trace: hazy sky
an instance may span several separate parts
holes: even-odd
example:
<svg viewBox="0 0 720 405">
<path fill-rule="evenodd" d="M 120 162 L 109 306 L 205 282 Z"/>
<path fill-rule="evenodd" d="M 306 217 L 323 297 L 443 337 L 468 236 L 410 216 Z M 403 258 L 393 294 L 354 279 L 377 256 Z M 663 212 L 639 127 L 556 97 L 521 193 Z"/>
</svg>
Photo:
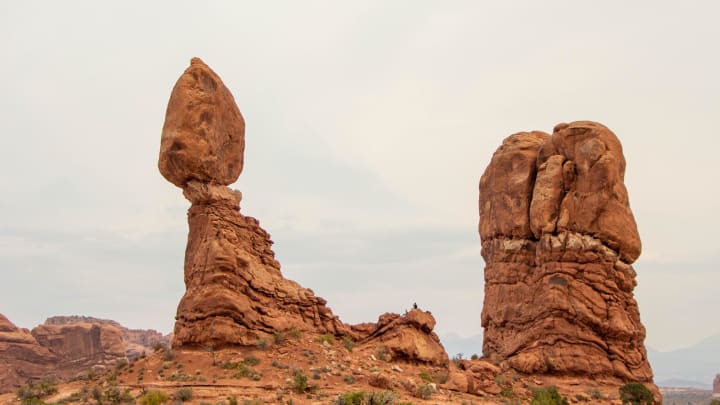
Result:
<svg viewBox="0 0 720 405">
<path fill-rule="evenodd" d="M 643 242 L 643 254 L 635 266 L 638 276 L 637 296 L 650 347 L 667 350 L 687 345 L 720 331 L 716 309 L 720 307 L 719 182 L 720 52 L 720 3 L 713 1 L 447 1 L 238 1 L 188 2 L 0 1 L 0 304 L 0 311 L 20 326 L 31 327 L 56 314 L 82 314 L 115 319 L 128 326 L 171 331 L 177 303 L 183 293 L 182 268 L 187 231 L 186 202 L 180 190 L 161 178 L 156 165 L 164 113 L 172 86 L 194 55 L 203 58 L 221 77 L 233 93 L 247 123 L 245 170 L 234 187 L 243 192 L 242 213 L 258 218 L 273 237 L 284 274 L 323 296 L 345 322 L 374 321 L 383 311 L 401 312 L 415 302 L 435 314 L 438 334 L 478 335 L 483 294 L 483 268 L 477 232 L 478 179 L 504 137 L 520 130 L 551 130 L 558 122 L 591 119 L 609 126 L 623 142 L 627 163 L 626 183 Z"/>
</svg>

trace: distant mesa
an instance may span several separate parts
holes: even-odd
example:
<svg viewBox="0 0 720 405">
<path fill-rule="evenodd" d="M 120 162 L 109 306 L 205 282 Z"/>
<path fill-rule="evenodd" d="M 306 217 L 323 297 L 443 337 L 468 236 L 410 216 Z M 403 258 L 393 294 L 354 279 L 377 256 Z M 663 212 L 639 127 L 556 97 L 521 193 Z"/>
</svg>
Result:
<svg viewBox="0 0 720 405">
<path fill-rule="evenodd" d="M 501 364 L 526 374 L 564 376 L 578 376 L 644 382 L 659 396 L 644 346 L 645 332 L 633 294 L 636 274 L 631 265 L 640 256 L 641 244 L 624 182 L 625 162 L 620 141 L 608 128 L 595 122 L 581 121 L 556 125 L 552 135 L 537 131 L 516 133 L 506 138 L 494 154 L 480 181 L 479 209 L 480 217 L 479 228 L 485 262 L 485 300 L 482 313 L 484 331 L 483 356 L 500 359 Z"/>
<path fill-rule="evenodd" d="M 64 379 L 78 376 L 92 369 L 100 371 L 111 369 L 120 361 L 130 361 L 152 351 L 157 345 L 169 345 L 169 338 L 153 330 L 129 329 L 114 321 L 82 316 L 61 316 L 48 318 L 45 323 L 34 328 L 30 331 L 17 327 L 0 313 L 0 393 L 11 390 L 28 382 L 50 377 Z"/>
</svg>

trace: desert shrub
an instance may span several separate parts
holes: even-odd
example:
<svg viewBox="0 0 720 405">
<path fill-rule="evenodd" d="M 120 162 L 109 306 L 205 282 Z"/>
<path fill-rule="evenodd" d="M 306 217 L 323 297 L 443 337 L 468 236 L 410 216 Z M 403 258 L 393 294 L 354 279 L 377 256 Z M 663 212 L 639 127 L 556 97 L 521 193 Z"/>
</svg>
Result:
<svg viewBox="0 0 720 405">
<path fill-rule="evenodd" d="M 381 345 L 376 347 L 375 354 L 376 358 L 383 361 L 390 361 L 391 357 L 387 349 L 384 345 Z"/>
<path fill-rule="evenodd" d="M 354 392 L 342 393 L 334 403 L 334 405 L 363 405 L 366 396 L 365 392 L 361 391 Z"/>
<path fill-rule="evenodd" d="M 512 398 L 516 395 L 515 394 L 511 386 L 505 386 L 501 388 L 501 390 L 500 395 L 505 398 Z"/>
<path fill-rule="evenodd" d="M 193 393 L 192 388 L 188 387 L 182 387 L 177 390 L 175 394 L 175 399 L 178 400 L 182 402 L 186 402 L 191 400 L 193 396 Z"/>
<path fill-rule="evenodd" d="M 227 362 L 222 365 L 222 368 L 228 370 L 234 370 L 235 372 L 233 375 L 234 378 L 250 378 L 251 380 L 258 381 L 262 378 L 262 374 L 258 372 L 250 367 L 244 362 L 239 363 L 235 362 Z"/>
<path fill-rule="evenodd" d="M 238 403 L 237 398 L 233 396 L 234 397 L 228 397 L 228 405 L 238 405 Z"/>
<path fill-rule="evenodd" d="M 454 356 L 453 356 L 451 360 L 455 366 L 459 366 L 461 360 L 463 360 L 464 353 L 458 353 Z"/>
<path fill-rule="evenodd" d="M 286 337 L 285 332 L 281 331 L 275 331 L 273 335 L 273 341 L 275 345 L 280 345 L 285 342 Z"/>
<path fill-rule="evenodd" d="M 619 390 L 620 398 L 623 404 L 640 405 L 651 405 L 654 400 L 652 393 L 649 389 L 639 382 L 634 382 L 623 385 Z"/>
<path fill-rule="evenodd" d="M 398 398 L 398 394 L 393 391 L 379 391 L 370 393 L 367 397 L 367 405 L 390 405 L 395 404 Z"/>
<path fill-rule="evenodd" d="M 580 402 L 588 402 L 589 400 L 590 399 L 586 396 L 582 394 L 576 394 L 575 397 L 576 400 Z"/>
<path fill-rule="evenodd" d="M 425 370 L 421 370 L 419 374 L 419 377 L 423 380 L 427 382 L 432 382 L 433 379 L 431 375 L 426 371 Z"/>
<path fill-rule="evenodd" d="M 243 405 L 263 405 L 263 402 L 259 399 L 251 399 L 253 400 L 245 399 L 247 400 L 243 400 Z"/>
<path fill-rule="evenodd" d="M 305 392 L 308 388 L 308 377 L 303 372 L 299 371 L 295 373 L 292 384 L 292 388 L 295 392 L 300 394 Z"/>
<path fill-rule="evenodd" d="M 43 404 L 42 398 L 52 395 L 57 393 L 57 384 L 52 380 L 43 380 L 36 384 L 31 383 L 18 389 L 17 396 L 23 405 Z"/>
<path fill-rule="evenodd" d="M 720 405 L 720 399 L 714 399 L 708 404 L 711 405 Z"/>
<path fill-rule="evenodd" d="M 343 345 L 349 352 L 352 352 L 355 345 L 355 342 L 353 338 L 349 336 L 343 336 L 343 341 L 342 339 Z"/>
<path fill-rule="evenodd" d="M 259 349 L 264 350 L 268 349 L 270 347 L 270 343 L 267 339 L 263 338 L 257 341 L 256 345 Z"/>
<path fill-rule="evenodd" d="M 243 364 L 250 366 L 255 366 L 259 364 L 260 364 L 260 359 L 252 355 L 247 355 L 243 360 Z"/>
<path fill-rule="evenodd" d="M 540 388 L 533 390 L 533 396 L 530 405 L 569 405 L 567 398 L 563 397 L 558 391 L 556 387 L 548 387 L 544 388 Z"/>
<path fill-rule="evenodd" d="M 332 345 L 335 343 L 335 336 L 331 334 L 327 333 L 319 336 L 318 335 L 317 342 L 322 344 L 325 343 Z"/>
<path fill-rule="evenodd" d="M 111 384 L 102 392 L 100 392 L 98 387 L 97 391 L 93 390 L 93 394 L 98 404 L 105 405 L 117 405 L 125 403 L 133 403 L 134 401 L 129 389 L 126 389 L 122 391 L 118 388 L 116 384 Z"/>
<path fill-rule="evenodd" d="M 603 396 L 601 392 L 595 389 L 592 389 L 587 392 L 591 399 L 598 400 L 603 399 Z"/>
<path fill-rule="evenodd" d="M 301 336 L 301 332 L 297 327 L 293 327 L 287 331 L 287 334 L 291 337 L 295 339 L 299 339 Z"/>
<path fill-rule="evenodd" d="M 449 377 L 449 373 L 448 370 L 442 370 L 434 372 L 432 374 L 433 381 L 439 384 L 444 384 L 448 381 Z"/>
<path fill-rule="evenodd" d="M 163 391 L 157 390 L 152 390 L 147 392 L 139 398 L 138 402 L 142 405 L 158 405 L 167 402 L 169 398 L 168 394 Z"/>
<path fill-rule="evenodd" d="M 415 391 L 415 395 L 417 398 L 426 399 L 430 399 L 435 390 L 433 386 L 430 384 L 422 384 L 418 385 Z"/>
<path fill-rule="evenodd" d="M 354 384 L 356 380 L 354 376 L 349 374 L 347 375 L 345 375 L 343 381 L 347 384 Z"/>
</svg>

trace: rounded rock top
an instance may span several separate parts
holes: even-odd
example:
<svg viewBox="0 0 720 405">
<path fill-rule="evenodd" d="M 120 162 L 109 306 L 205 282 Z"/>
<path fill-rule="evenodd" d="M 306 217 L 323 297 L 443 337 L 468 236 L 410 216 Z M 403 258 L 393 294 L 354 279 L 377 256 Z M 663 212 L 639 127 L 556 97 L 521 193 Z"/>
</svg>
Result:
<svg viewBox="0 0 720 405">
<path fill-rule="evenodd" d="M 191 63 L 177 81 L 172 91 L 168 104 L 162 133 L 158 167 L 162 175 L 169 181 L 179 187 L 184 188 L 190 180 L 216 185 L 229 185 L 236 181 L 242 171 L 243 165 L 245 123 L 232 95 L 218 75 L 199 58 L 192 58 Z"/>
</svg>

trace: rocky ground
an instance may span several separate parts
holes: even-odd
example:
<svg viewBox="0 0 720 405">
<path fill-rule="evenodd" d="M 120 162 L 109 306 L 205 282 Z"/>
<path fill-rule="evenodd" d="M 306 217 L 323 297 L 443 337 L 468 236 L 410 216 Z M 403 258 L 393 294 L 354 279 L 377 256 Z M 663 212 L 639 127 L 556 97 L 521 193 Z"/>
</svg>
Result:
<svg viewBox="0 0 720 405">
<path fill-rule="evenodd" d="M 336 339 L 330 336 L 289 331 L 253 347 L 241 347 L 212 350 L 207 348 L 172 350 L 159 348 L 154 352 L 129 363 L 123 362 L 105 372 L 89 372 L 83 377 L 59 385 L 57 393 L 45 399 L 47 403 L 63 402 L 72 404 L 97 403 L 97 393 L 106 396 L 116 388 L 120 393 L 127 389 L 131 398 L 136 399 L 151 390 L 159 390 L 168 394 L 172 401 L 182 395 L 180 388 L 189 388 L 193 398 L 186 402 L 192 404 L 228 404 L 233 397 L 240 403 L 255 404 L 335 404 L 341 395 L 359 391 L 380 393 L 394 399 L 394 403 L 433 404 L 528 404 L 534 388 L 560 385 L 562 394 L 572 403 L 619 403 L 616 383 L 597 381 L 563 379 L 556 381 L 549 377 L 528 377 L 511 371 L 499 372 L 483 393 L 476 395 L 458 392 L 458 378 L 465 374 L 463 369 L 495 367 L 482 360 L 454 360 L 447 367 L 429 366 L 389 360 L 383 346 L 353 347 L 352 341 Z M 20 404 L 15 393 L 0 395 L 0 404 Z"/>
</svg>

